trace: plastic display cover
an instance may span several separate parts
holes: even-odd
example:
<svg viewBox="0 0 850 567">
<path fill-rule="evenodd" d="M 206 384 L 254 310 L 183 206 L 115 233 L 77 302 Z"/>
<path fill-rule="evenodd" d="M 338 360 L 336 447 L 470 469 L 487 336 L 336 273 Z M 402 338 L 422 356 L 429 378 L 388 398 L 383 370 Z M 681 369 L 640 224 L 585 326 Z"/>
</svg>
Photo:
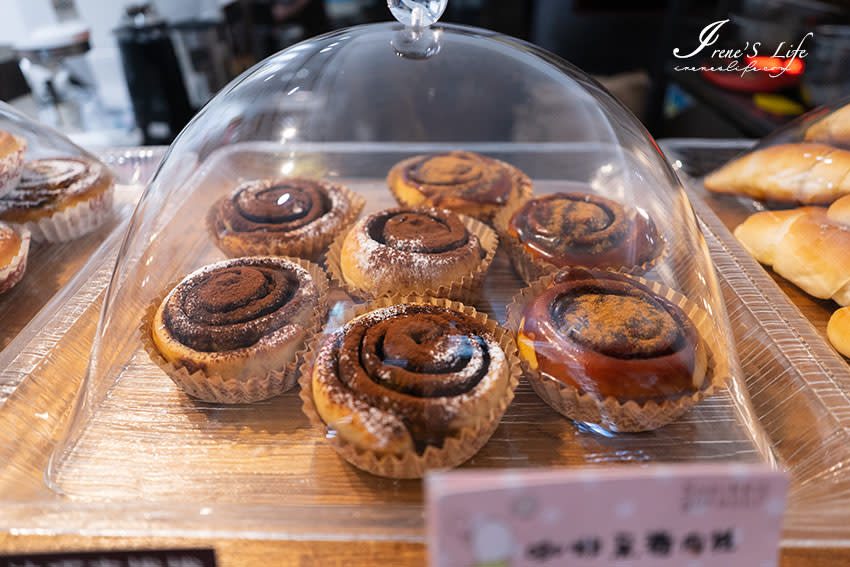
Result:
<svg viewBox="0 0 850 567">
<path fill-rule="evenodd" d="M 53 351 L 58 360 L 49 373 L 82 374 L 85 331 L 94 337 L 84 379 L 73 402 L 73 388 L 50 393 L 47 374 L 24 383 L 14 395 L 20 411 L 17 465 L 2 475 L 20 505 L 3 508 L 2 517 L 15 528 L 62 530 L 73 524 L 108 533 L 235 533 L 249 537 L 422 539 L 421 481 L 384 478 L 355 469 L 331 448 L 335 429 L 314 426 L 303 413 L 298 387 L 265 401 L 235 405 L 199 401 L 180 390 L 144 349 L 144 314 L 178 281 L 194 270 L 227 258 L 212 239 L 205 220 L 214 204 L 245 183 L 294 177 L 320 179 L 343 186 L 366 201 L 361 217 L 396 205 L 385 178 L 394 165 L 412 156 L 455 151 L 475 152 L 510 164 L 529 177 L 536 197 L 559 193 L 599 196 L 651 220 L 663 248 L 640 272 L 620 276 L 640 283 L 680 307 L 710 341 L 709 363 L 723 370 L 717 393 L 657 430 L 639 433 L 612 432 L 609 424 L 576 423 L 551 409 L 523 378 L 491 438 L 463 467 L 596 467 L 663 462 L 765 461 L 790 468 L 797 482 L 790 503 L 818 501 L 809 481 L 829 473 L 832 457 L 820 452 L 822 439 L 837 442 L 841 432 L 819 417 L 831 414 L 800 386 L 777 385 L 749 391 L 735 349 L 742 339 L 740 318 L 731 327 L 723 299 L 737 308 L 736 293 L 761 292 L 751 279 L 734 286 L 715 275 L 708 247 L 719 264 L 739 261 L 725 234 L 709 225 L 707 246 L 680 181 L 640 123 L 595 82 L 570 65 L 527 44 L 488 32 L 446 25 L 412 33 L 399 25 L 380 24 L 341 31 L 299 44 L 261 63 L 228 86 L 199 114 L 173 144 L 139 204 L 116 263 L 95 330 L 93 312 L 79 319 Z M 490 265 L 473 308 L 499 323 L 512 326 L 507 308 L 526 286 L 503 247 Z M 802 427 L 818 429 L 804 439 L 789 434 L 784 414 L 764 428 L 765 404 L 782 404 L 784 398 L 809 410 Z M 331 334 L 349 317 L 355 302 L 335 285 L 328 295 L 328 319 L 321 332 Z M 774 363 L 772 378 L 785 374 L 797 380 L 793 362 L 779 356 L 760 363 Z M 773 339 L 759 331 L 747 337 L 771 350 Z M 44 409 L 65 419 L 37 420 Z M 56 527 L 57 517 L 83 520 Z"/>
</svg>

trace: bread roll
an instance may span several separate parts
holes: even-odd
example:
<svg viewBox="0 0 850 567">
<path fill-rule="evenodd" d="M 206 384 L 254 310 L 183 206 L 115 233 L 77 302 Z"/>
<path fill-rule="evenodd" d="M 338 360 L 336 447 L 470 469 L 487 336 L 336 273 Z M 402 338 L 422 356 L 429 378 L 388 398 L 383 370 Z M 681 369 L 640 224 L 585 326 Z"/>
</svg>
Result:
<svg viewBox="0 0 850 567">
<path fill-rule="evenodd" d="M 704 181 L 705 187 L 713 192 L 745 195 L 758 199 L 797 204 L 829 204 L 845 194 L 850 194 L 850 152 L 820 143 L 800 143 L 771 146 L 748 154 L 730 163 L 706 177 Z"/>
<path fill-rule="evenodd" d="M 827 334 L 830 342 L 837 351 L 845 356 L 850 357 L 850 307 L 842 307 L 834 312 L 830 318 L 827 327 Z"/>
<path fill-rule="evenodd" d="M 830 220 L 836 223 L 850 227 L 850 195 L 848 195 L 839 199 L 830 205 L 827 211 L 827 215 Z"/>
<path fill-rule="evenodd" d="M 850 146 L 850 104 L 848 104 L 822 118 L 810 126 L 806 132 L 805 137 L 806 141 L 827 143 L 837 145 Z"/>
<path fill-rule="evenodd" d="M 767 211 L 754 214 L 735 229 L 735 236 L 758 261 L 772 266 L 775 272 L 793 283 L 814 297 L 834 300 L 841 305 L 850 305 L 850 225 L 831 220 L 828 209 L 823 207 L 804 207 L 785 211 Z"/>
</svg>

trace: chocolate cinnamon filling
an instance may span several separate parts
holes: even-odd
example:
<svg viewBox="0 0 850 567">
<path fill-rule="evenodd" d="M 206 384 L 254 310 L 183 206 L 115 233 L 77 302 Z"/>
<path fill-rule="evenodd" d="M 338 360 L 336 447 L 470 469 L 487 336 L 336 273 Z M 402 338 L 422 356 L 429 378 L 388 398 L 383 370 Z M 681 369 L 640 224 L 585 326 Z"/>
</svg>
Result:
<svg viewBox="0 0 850 567">
<path fill-rule="evenodd" d="M 413 160 L 402 170 L 402 177 L 406 183 L 417 186 L 420 192 L 429 197 L 434 205 L 439 205 L 442 198 L 461 198 L 468 201 L 493 204 L 505 204 L 509 198 L 513 185 L 510 171 L 501 163 L 496 160 L 468 152 L 451 152 L 424 156 Z"/>
<path fill-rule="evenodd" d="M 557 297 L 551 307 L 552 318 L 561 333 L 586 347 L 609 356 L 627 359 L 660 357 L 681 349 L 684 339 L 680 326 L 667 308 L 650 296 L 635 291 L 623 293 L 617 291 L 600 289 L 585 289 L 569 295 Z"/>
<path fill-rule="evenodd" d="M 303 229 L 321 219 L 331 211 L 332 203 L 326 189 L 320 181 L 303 178 L 286 178 L 277 180 L 257 180 L 245 182 L 237 188 L 229 198 L 219 200 L 210 212 L 211 218 L 218 233 L 270 233 L 283 234 Z"/>
<path fill-rule="evenodd" d="M 55 158 L 32 161 L 25 164 L 18 186 L 11 193 L 0 198 L 0 209 L 9 208 L 34 208 L 43 207 L 64 198 L 81 193 L 89 189 L 106 175 L 104 167 L 100 163 L 74 158 Z"/>
<path fill-rule="evenodd" d="M 470 234 L 458 216 L 435 210 L 426 211 L 418 210 L 394 210 L 377 216 L 367 225 L 367 231 L 371 239 L 398 250 L 417 253 L 437 254 L 460 248 L 466 245 Z"/>
<path fill-rule="evenodd" d="M 530 200 L 514 214 L 511 220 L 511 228 L 519 240 L 535 253 L 558 266 L 578 265 L 619 267 L 640 264 L 652 258 L 659 244 L 660 238 L 652 222 L 613 201 L 596 195 L 576 193 L 557 193 Z"/>
<path fill-rule="evenodd" d="M 255 222 L 272 224 L 281 223 L 296 223 L 296 226 L 302 226 L 314 220 L 327 213 L 330 207 L 326 197 L 315 184 L 284 182 L 267 187 L 260 185 L 253 185 L 241 188 L 234 194 L 233 201 L 236 208 L 245 218 Z M 304 221 L 299 224 L 295 221 Z"/>
<path fill-rule="evenodd" d="M 486 375 L 490 367 L 489 332 L 477 322 L 451 310 L 431 305 L 399 305 L 380 309 L 353 321 L 342 329 L 338 344 L 338 370 L 340 382 L 370 405 L 395 414 L 404 420 L 415 439 L 427 443 L 440 443 L 456 413 L 450 400 L 471 391 Z"/>
<path fill-rule="evenodd" d="M 181 283 L 174 291 L 168 301 L 164 313 L 164 322 L 171 335 L 180 342 L 196 350 L 207 352 L 212 352 L 237 349 L 253 345 L 266 335 L 285 325 L 288 320 L 288 311 L 283 309 L 293 297 L 300 284 L 297 273 L 287 271 L 272 263 L 254 260 L 243 265 L 229 266 L 202 273 Z"/>
</svg>

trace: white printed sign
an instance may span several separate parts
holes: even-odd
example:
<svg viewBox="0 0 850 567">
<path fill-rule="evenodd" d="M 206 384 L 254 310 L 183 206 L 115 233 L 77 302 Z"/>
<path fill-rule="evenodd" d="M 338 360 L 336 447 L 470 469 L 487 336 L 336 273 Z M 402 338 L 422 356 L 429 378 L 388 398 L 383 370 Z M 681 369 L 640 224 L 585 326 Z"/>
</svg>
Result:
<svg viewBox="0 0 850 567">
<path fill-rule="evenodd" d="M 430 567 L 595 567 L 611 565 L 627 567 L 776 567 L 778 559 L 778 545 L 788 483 L 786 474 L 762 465 L 659 465 L 648 467 L 623 466 L 608 470 L 574 469 L 479 471 L 457 471 L 430 474 L 426 479 L 426 520 L 428 528 L 429 560 Z"/>
</svg>

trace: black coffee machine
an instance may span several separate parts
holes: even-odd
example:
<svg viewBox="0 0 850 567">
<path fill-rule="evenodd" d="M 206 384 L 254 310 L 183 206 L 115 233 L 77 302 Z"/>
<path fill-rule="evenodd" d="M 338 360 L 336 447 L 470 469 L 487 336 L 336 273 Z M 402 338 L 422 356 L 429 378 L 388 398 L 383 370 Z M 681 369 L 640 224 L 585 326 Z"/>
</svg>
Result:
<svg viewBox="0 0 850 567">
<path fill-rule="evenodd" d="M 137 124 L 142 132 L 144 145 L 169 144 L 188 122 L 194 114 L 166 22 L 156 12 L 149 3 L 128 5 L 120 26 L 114 30 L 117 40 Z"/>
</svg>

